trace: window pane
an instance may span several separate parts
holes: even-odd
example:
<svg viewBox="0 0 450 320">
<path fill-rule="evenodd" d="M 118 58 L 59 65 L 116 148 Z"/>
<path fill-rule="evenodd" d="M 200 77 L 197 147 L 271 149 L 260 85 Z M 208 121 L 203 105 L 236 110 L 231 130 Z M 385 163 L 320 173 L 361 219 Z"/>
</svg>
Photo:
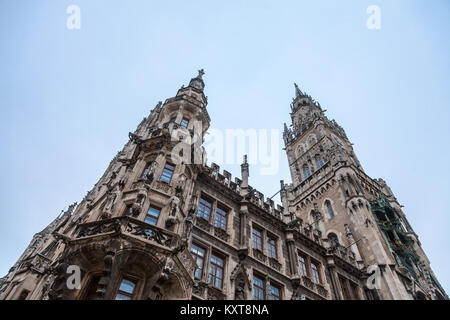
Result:
<svg viewBox="0 0 450 320">
<path fill-rule="evenodd" d="M 152 207 L 150 207 L 147 213 L 146 217 L 144 221 L 147 223 L 154 225 L 156 225 L 157 222 L 159 217 L 160 211 L 159 209 Z"/>
<path fill-rule="evenodd" d="M 175 167 L 169 164 L 167 162 L 163 170 L 160 180 L 168 182 L 170 182 L 173 174 L 174 168 Z"/>
<path fill-rule="evenodd" d="M 188 119 L 184 118 L 183 118 L 180 125 L 181 125 L 181 127 L 187 128 L 189 121 Z"/>
<path fill-rule="evenodd" d="M 132 297 L 128 296 L 118 293 L 115 299 L 116 300 L 131 300 L 131 298 Z"/>
<path fill-rule="evenodd" d="M 276 287 L 272 285 L 270 286 L 271 300 L 280 300 L 280 292 L 279 288 Z"/>
<path fill-rule="evenodd" d="M 158 217 L 159 217 L 160 210 L 153 207 L 150 207 L 148 211 L 148 214 L 152 216 L 157 218 Z"/>
<path fill-rule="evenodd" d="M 134 290 L 135 286 L 135 284 L 129 280 L 123 279 L 121 284 L 119 290 L 127 293 L 132 294 Z"/>
</svg>

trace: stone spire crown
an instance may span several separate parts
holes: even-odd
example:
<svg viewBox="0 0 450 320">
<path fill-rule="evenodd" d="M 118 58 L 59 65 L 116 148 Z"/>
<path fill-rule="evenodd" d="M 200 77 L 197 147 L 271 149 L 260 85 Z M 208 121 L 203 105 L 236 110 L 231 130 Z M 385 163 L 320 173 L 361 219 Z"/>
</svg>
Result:
<svg viewBox="0 0 450 320">
<path fill-rule="evenodd" d="M 205 85 L 203 81 L 202 77 L 205 73 L 203 69 L 199 69 L 197 77 L 191 79 L 189 85 L 190 86 L 197 89 L 198 90 L 203 91 Z"/>
</svg>

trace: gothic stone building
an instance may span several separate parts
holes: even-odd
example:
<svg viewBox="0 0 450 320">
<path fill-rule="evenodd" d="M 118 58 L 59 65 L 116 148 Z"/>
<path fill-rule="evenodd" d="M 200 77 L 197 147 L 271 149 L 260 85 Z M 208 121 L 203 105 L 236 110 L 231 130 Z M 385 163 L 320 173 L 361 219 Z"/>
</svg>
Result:
<svg viewBox="0 0 450 320">
<path fill-rule="evenodd" d="M 0 280 L 0 299 L 319 299 L 447 299 L 414 232 L 393 193 L 382 179 L 371 179 L 363 170 L 343 129 L 333 120 L 328 120 L 319 104 L 295 85 L 295 97 L 291 105 L 292 126 L 285 125 L 283 136 L 292 179 L 292 184 L 281 183 L 281 207 L 249 185 L 249 166 L 245 158 L 241 166 L 241 178 L 233 179 L 228 171 L 219 172 L 217 164 L 206 166 L 206 155 L 201 145 L 204 135 L 210 125 L 202 71 L 186 87 L 182 86 L 175 96 L 159 103 L 139 125 L 124 147 L 111 162 L 102 177 L 80 203 L 72 205 L 46 228 L 34 236 L 29 246 L 6 276 Z M 80 287 L 68 287 L 71 275 L 80 270 Z M 188 143 L 190 137 L 200 143 Z M 185 161 L 186 157 L 200 161 Z"/>
</svg>

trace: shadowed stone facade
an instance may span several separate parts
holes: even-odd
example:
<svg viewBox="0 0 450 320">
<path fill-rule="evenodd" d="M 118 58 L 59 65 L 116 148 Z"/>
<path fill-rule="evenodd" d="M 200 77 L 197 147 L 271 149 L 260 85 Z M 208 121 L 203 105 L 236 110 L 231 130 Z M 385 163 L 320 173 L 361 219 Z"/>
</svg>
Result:
<svg viewBox="0 0 450 320">
<path fill-rule="evenodd" d="M 159 103 L 129 136 L 129 141 L 110 163 L 105 173 L 79 204 L 74 203 L 45 229 L 34 236 L 29 246 L 6 276 L 0 280 L 0 299 L 141 299 L 146 300 L 169 299 L 337 299 L 448 299 L 435 276 L 419 241 L 391 190 L 382 179 L 372 179 L 365 174 L 343 129 L 333 120 L 327 119 L 320 105 L 295 85 L 295 97 L 291 105 L 292 125 L 286 126 L 283 134 L 292 180 L 291 184 L 281 183 L 281 206 L 275 206 L 274 202 L 249 185 L 249 166 L 245 157 L 241 167 L 241 177 L 233 180 L 229 172 L 221 172 L 216 164 L 206 165 L 206 154 L 201 144 L 210 123 L 204 91 L 203 70 L 185 87 L 181 87 L 175 97 Z M 76 265 L 81 272 L 79 289 L 71 289 L 66 285 L 72 275 L 67 268 Z"/>
</svg>

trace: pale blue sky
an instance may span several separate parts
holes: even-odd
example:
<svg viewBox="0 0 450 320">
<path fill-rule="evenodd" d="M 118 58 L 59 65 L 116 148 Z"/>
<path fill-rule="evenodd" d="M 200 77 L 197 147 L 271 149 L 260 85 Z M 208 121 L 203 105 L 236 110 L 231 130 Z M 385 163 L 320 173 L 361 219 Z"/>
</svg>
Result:
<svg viewBox="0 0 450 320">
<path fill-rule="evenodd" d="M 435 272 L 446 290 L 450 290 L 449 217 L 450 171 L 448 166 L 450 129 L 449 51 L 450 5 L 448 1 L 260 1 L 88 1 L 0 0 L 0 93 L 2 125 L 0 129 L 2 178 L 0 184 L 2 211 L 0 230 L 0 277 L 5 274 L 26 247 L 34 234 L 42 229 L 72 202 L 81 200 L 103 173 L 112 158 L 127 140 L 127 136 L 158 101 L 170 97 L 201 68 L 205 69 L 206 94 L 209 98 L 209 110 L 214 128 L 253 128 L 282 129 L 283 122 L 288 122 L 294 82 L 320 102 L 329 117 L 334 118 L 344 127 L 367 174 L 374 178 L 383 177 L 397 196 L 430 259 Z M 257 165 L 250 168 L 250 184 L 269 196 L 277 191 L 280 179 L 290 182 L 286 158 L 280 149 L 280 172 L 272 176 L 258 176 Z M 81 30 L 66 29 L 66 9 L 71 3 L 81 7 Z M 368 30 L 366 8 L 373 3 L 381 7 L 381 30 Z M 235 176 L 240 174 L 239 165 L 221 165 Z"/>
</svg>

